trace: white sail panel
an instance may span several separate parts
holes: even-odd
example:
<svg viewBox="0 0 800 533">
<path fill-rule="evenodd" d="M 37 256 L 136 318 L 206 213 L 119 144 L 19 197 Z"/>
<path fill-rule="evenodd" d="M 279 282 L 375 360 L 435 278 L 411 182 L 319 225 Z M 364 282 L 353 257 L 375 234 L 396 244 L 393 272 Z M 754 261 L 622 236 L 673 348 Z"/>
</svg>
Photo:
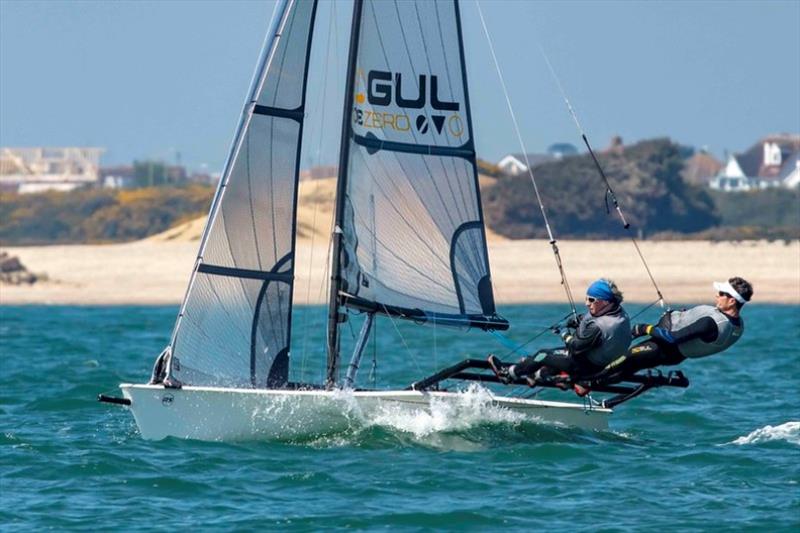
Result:
<svg viewBox="0 0 800 533">
<path fill-rule="evenodd" d="M 356 136 L 372 135 L 381 140 L 422 145 L 457 147 L 465 145 L 472 139 L 467 122 L 466 88 L 464 82 L 454 1 L 433 2 L 423 1 L 380 1 L 366 0 L 363 5 L 360 39 L 356 67 L 354 112 L 352 128 Z"/>
<path fill-rule="evenodd" d="M 352 151 L 347 198 L 353 218 L 344 222 L 351 225 L 352 237 L 348 242 L 348 253 L 355 253 L 358 272 L 347 271 L 355 277 L 349 279 L 344 291 L 375 302 L 442 313 L 461 314 L 482 314 L 483 310 L 478 297 L 479 284 L 487 274 L 482 230 L 479 223 L 469 224 L 477 220 L 474 175 L 472 164 L 463 159 L 381 151 L 370 155 L 365 147 L 357 146 Z"/>
<path fill-rule="evenodd" d="M 396 314 L 418 319 L 423 315 L 444 315 L 458 323 L 498 327 L 493 299 L 478 185 L 457 5 L 455 1 L 364 1 L 361 15 L 350 123 L 343 227 L 342 286 L 346 305 L 382 312 L 396 307 Z"/>
<path fill-rule="evenodd" d="M 171 376 L 185 384 L 242 387 L 279 387 L 287 382 L 290 334 L 296 197 L 308 61 L 316 1 L 290 0 L 281 12 L 275 38 L 265 57 L 240 131 L 210 216 L 199 263 L 172 341 Z"/>
</svg>

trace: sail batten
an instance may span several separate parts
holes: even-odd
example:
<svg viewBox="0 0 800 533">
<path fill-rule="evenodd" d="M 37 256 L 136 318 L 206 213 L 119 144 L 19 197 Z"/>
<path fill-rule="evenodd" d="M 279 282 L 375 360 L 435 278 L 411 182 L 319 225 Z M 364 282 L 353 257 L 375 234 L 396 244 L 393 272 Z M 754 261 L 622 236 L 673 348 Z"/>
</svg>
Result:
<svg viewBox="0 0 800 533">
<path fill-rule="evenodd" d="M 343 206 L 336 226 L 341 229 L 341 245 L 334 259 L 341 279 L 334 297 L 345 307 L 424 322 L 489 329 L 505 329 L 508 323 L 496 316 L 477 178 L 477 167 L 468 100 L 457 0 L 400 2 L 357 0 L 355 25 L 359 30 L 351 55 L 351 86 L 345 111 L 340 198 Z"/>
</svg>

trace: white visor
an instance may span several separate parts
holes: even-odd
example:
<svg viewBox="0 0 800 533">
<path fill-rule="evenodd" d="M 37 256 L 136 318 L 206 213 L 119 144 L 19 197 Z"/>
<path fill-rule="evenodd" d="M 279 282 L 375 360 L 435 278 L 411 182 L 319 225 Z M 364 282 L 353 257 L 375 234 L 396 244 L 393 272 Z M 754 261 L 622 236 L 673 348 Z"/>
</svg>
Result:
<svg viewBox="0 0 800 533">
<path fill-rule="evenodd" d="M 738 302 L 745 305 L 746 301 L 727 281 L 725 282 L 714 282 L 713 285 L 716 290 L 720 292 L 723 292 L 731 296 Z"/>
</svg>

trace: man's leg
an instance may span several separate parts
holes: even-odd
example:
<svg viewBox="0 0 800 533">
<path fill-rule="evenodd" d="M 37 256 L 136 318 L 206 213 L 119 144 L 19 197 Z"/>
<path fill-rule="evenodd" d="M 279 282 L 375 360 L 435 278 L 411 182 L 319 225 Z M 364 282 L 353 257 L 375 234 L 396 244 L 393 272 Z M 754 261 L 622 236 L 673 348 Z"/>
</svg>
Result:
<svg viewBox="0 0 800 533">
<path fill-rule="evenodd" d="M 633 374 L 641 370 L 653 368 L 664 365 L 673 365 L 681 363 L 685 358 L 675 349 L 666 349 L 651 339 L 640 344 L 630 348 L 626 355 L 617 359 L 606 367 L 609 373 L 624 375 L 628 375 Z"/>
<path fill-rule="evenodd" d="M 514 375 L 521 377 L 532 375 L 543 366 L 549 367 L 559 371 L 565 371 L 569 372 L 572 362 L 566 350 L 562 348 L 540 349 L 536 354 L 526 357 L 519 363 L 512 366 L 512 371 Z"/>
</svg>

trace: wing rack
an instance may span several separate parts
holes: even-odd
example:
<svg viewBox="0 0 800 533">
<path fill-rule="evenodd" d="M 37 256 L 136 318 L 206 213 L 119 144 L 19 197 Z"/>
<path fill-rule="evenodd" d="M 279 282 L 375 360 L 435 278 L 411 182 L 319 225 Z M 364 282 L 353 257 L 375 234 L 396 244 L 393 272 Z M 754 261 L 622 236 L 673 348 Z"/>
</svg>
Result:
<svg viewBox="0 0 800 533">
<path fill-rule="evenodd" d="M 555 388 L 566 385 L 579 384 L 593 392 L 610 393 L 616 395 L 601 402 L 604 407 L 611 408 L 636 397 L 650 389 L 666 386 L 670 387 L 687 388 L 690 380 L 679 370 L 671 371 L 665 375 L 661 370 L 648 370 L 647 372 L 619 377 L 615 376 L 584 380 L 574 382 L 567 380 L 558 380 L 537 382 L 536 386 Z M 407 389 L 414 390 L 438 390 L 440 382 L 447 380 L 460 380 L 490 383 L 500 383 L 513 386 L 521 385 L 528 386 L 527 380 L 519 379 L 509 383 L 503 383 L 495 374 L 472 372 L 467 370 L 491 370 L 486 360 L 467 359 L 411 384 Z"/>
</svg>

